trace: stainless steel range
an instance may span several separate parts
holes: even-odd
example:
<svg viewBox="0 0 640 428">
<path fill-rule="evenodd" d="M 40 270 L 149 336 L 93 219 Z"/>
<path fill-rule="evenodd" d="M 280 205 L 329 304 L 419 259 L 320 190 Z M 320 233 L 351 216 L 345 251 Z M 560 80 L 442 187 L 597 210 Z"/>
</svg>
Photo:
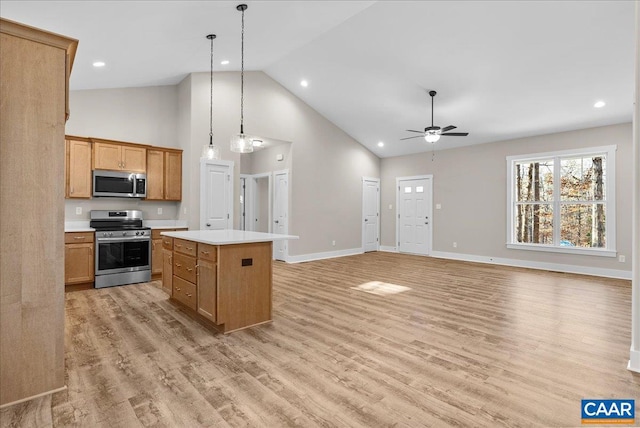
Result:
<svg viewBox="0 0 640 428">
<path fill-rule="evenodd" d="M 100 210 L 91 210 L 90 215 L 90 226 L 96 230 L 95 235 L 96 250 L 95 255 L 95 288 L 101 288 L 150 281 L 151 277 L 151 229 L 143 226 L 142 212 L 137 210 L 114 211 Z"/>
</svg>

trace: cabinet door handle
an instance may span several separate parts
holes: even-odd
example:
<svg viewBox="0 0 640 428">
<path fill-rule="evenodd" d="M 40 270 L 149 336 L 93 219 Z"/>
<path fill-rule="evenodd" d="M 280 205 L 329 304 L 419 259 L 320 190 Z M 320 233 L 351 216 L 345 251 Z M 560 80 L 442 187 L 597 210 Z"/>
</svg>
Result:
<svg viewBox="0 0 640 428">
<path fill-rule="evenodd" d="M 192 294 L 190 293 L 185 293 L 187 297 L 192 297 Z"/>
<path fill-rule="evenodd" d="M 179 268 L 182 266 L 180 263 L 176 263 L 175 266 Z"/>
<path fill-rule="evenodd" d="M 176 247 L 180 248 L 183 246 L 180 244 L 175 244 Z"/>
<path fill-rule="evenodd" d="M 186 247 L 186 250 L 192 251 L 194 249 L 191 247 Z"/>
<path fill-rule="evenodd" d="M 74 187 L 72 186 L 70 190 L 70 193 L 73 194 L 74 192 Z"/>
<path fill-rule="evenodd" d="M 193 268 L 187 268 L 185 269 L 189 272 L 192 272 L 193 270 Z"/>
<path fill-rule="evenodd" d="M 180 292 L 182 290 L 178 287 L 176 287 L 176 291 Z"/>
<path fill-rule="evenodd" d="M 201 254 L 208 255 L 211 253 L 208 251 L 203 251 L 205 250 L 201 251 Z"/>
<path fill-rule="evenodd" d="M 196 270 L 196 274 L 198 277 L 200 273 L 199 270 L 199 265 L 197 264 L 195 266 Z"/>
</svg>

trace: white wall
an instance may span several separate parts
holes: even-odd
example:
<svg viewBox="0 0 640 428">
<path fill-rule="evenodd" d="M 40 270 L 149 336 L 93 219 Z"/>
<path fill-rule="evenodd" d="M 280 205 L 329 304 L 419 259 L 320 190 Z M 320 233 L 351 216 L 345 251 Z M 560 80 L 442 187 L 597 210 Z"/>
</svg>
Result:
<svg viewBox="0 0 640 428">
<path fill-rule="evenodd" d="M 631 271 L 631 191 L 632 163 L 631 124 L 617 125 L 525 138 L 435 152 L 433 159 L 431 152 L 415 155 L 381 159 L 381 241 L 383 246 L 395 247 L 395 177 L 433 174 L 433 203 L 433 251 L 496 258 L 523 260 L 538 263 L 547 263 L 626 271 Z M 603 145 L 617 145 L 616 164 L 616 184 L 617 246 L 618 254 L 626 255 L 626 261 L 622 264 L 615 258 L 506 249 L 506 156 L 536 153 Z M 435 204 L 441 204 L 441 210 L 435 210 Z M 457 242 L 457 248 L 453 248 L 452 242 Z M 387 209 L 391 203 L 394 209 Z"/>
<path fill-rule="evenodd" d="M 150 87 L 70 91 L 70 118 L 66 124 L 65 133 L 69 135 L 110 139 L 166 147 L 179 147 L 178 130 L 178 86 L 157 86 Z M 134 209 L 143 211 L 144 219 L 176 219 L 178 214 L 178 202 L 162 202 L 117 198 L 95 198 L 93 199 L 65 199 L 65 220 L 89 220 L 89 210 L 115 209 L 119 210 Z M 76 208 L 82 208 L 82 214 L 76 215 Z M 162 208 L 162 214 L 157 214 L 158 208 Z"/>
</svg>

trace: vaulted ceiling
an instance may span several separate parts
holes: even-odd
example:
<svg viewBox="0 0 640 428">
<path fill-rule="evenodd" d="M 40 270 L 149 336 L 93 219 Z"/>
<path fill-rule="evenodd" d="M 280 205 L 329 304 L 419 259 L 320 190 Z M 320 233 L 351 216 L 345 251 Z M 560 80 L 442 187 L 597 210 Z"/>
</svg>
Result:
<svg viewBox="0 0 640 428">
<path fill-rule="evenodd" d="M 424 129 L 432 120 L 428 90 L 436 90 L 434 118 L 436 126 L 456 125 L 459 131 L 470 132 L 469 137 L 442 137 L 433 148 L 441 149 L 632 121 L 634 82 L 634 1 L 249 1 L 245 17 L 245 70 L 262 70 L 381 158 L 431 150 L 433 146 L 420 138 L 399 140 L 412 134 L 407 129 Z M 0 16 L 81 40 L 71 80 L 71 90 L 178 84 L 188 73 L 209 71 L 209 33 L 215 33 L 215 71 L 240 70 L 240 14 L 235 7 L 240 2 L 211 1 L 2 1 Z M 95 69 L 91 63 L 102 60 L 107 66 Z M 607 104 L 602 108 L 593 108 L 599 99 Z M 307 88 L 300 85 L 303 78 L 309 82 Z"/>
</svg>

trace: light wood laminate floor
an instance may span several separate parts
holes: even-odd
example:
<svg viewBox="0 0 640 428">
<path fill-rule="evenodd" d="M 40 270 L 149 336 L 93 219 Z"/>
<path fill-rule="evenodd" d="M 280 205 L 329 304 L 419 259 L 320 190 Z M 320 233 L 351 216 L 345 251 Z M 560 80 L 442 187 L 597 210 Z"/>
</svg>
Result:
<svg viewBox="0 0 640 428">
<path fill-rule="evenodd" d="M 387 253 L 368 254 L 292 265 L 274 262 L 274 323 L 226 335 L 213 333 L 190 318 L 153 283 L 66 293 L 66 391 L 1 410 L 1 426 L 164 427 L 231 426 L 268 427 L 300 427 L 579 426 L 581 398 L 634 398 L 640 406 L 640 376 L 625 369 L 629 358 L 631 290 L 630 281 L 546 272 Z"/>
</svg>

